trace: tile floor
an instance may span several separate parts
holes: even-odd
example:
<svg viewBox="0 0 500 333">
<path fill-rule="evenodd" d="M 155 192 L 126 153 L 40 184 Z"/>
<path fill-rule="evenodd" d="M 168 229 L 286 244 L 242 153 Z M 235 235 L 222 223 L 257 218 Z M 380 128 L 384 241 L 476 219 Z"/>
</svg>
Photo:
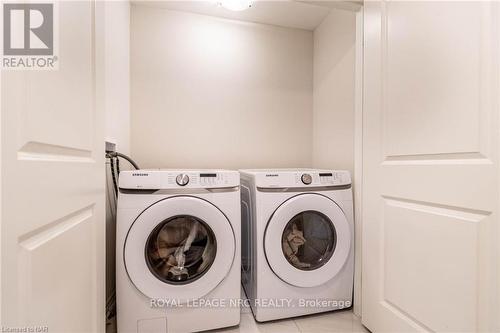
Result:
<svg viewBox="0 0 500 333">
<path fill-rule="evenodd" d="M 240 325 L 237 327 L 212 331 L 210 332 L 231 333 L 326 333 L 369 332 L 361 323 L 358 317 L 353 314 L 351 310 L 346 310 L 322 314 L 264 323 L 257 323 L 254 319 L 251 313 L 242 312 Z"/>
<path fill-rule="evenodd" d="M 240 325 L 237 327 L 211 331 L 209 332 L 232 333 L 346 333 L 351 332 L 362 333 L 369 332 L 361 323 L 360 318 L 354 315 L 351 310 L 343 310 L 320 314 L 281 320 L 264 323 L 256 323 L 249 307 L 242 308 Z M 242 297 L 246 297 L 243 290 L 242 291 Z"/>
</svg>

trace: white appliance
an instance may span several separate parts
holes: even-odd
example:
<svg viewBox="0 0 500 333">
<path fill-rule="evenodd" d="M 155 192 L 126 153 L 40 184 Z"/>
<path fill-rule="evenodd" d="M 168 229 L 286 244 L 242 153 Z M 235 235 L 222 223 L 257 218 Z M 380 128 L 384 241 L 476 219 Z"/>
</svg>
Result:
<svg viewBox="0 0 500 333">
<path fill-rule="evenodd" d="M 239 300 L 241 291 L 240 282 L 240 207 L 239 174 L 235 171 L 213 170 L 192 171 L 178 170 L 139 170 L 121 172 L 119 180 L 119 192 L 117 213 L 116 258 L 117 316 L 119 333 L 130 332 L 192 332 L 238 325 L 240 320 Z"/>
<path fill-rule="evenodd" d="M 353 229 L 353 206 L 350 173 L 346 171 L 300 169 L 291 170 L 241 170 L 242 224 L 242 282 L 256 320 L 260 322 L 346 308 L 352 306 L 353 280 Z"/>
</svg>

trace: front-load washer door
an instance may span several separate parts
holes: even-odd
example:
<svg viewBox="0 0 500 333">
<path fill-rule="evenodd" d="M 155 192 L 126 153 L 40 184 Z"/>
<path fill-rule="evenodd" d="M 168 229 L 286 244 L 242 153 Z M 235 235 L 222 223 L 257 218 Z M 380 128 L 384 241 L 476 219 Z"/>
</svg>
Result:
<svg viewBox="0 0 500 333">
<path fill-rule="evenodd" d="M 330 199 L 320 194 L 302 194 L 291 198 L 278 207 L 269 220 L 265 233 L 264 242 L 264 247 L 267 260 L 274 273 L 285 282 L 297 287 L 312 287 L 321 285 L 334 278 L 342 268 L 347 261 L 351 247 L 351 232 L 346 216 L 338 205 Z"/>
<path fill-rule="evenodd" d="M 214 205 L 202 199 L 189 196 L 176 196 L 159 201 L 146 209 L 134 222 L 127 235 L 124 248 L 124 261 L 127 273 L 132 282 L 140 292 L 152 299 L 173 300 L 182 303 L 205 296 L 216 287 L 227 275 L 232 265 L 235 253 L 235 237 L 231 224 L 225 215 Z"/>
</svg>

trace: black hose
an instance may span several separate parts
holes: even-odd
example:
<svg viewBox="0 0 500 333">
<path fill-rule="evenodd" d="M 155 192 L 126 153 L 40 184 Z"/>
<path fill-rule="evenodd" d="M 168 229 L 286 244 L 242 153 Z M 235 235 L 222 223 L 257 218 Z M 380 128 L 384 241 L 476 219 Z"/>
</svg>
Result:
<svg viewBox="0 0 500 333">
<path fill-rule="evenodd" d="M 112 157 L 120 157 L 125 159 L 137 170 L 139 170 L 140 169 L 137 163 L 131 159 L 131 158 L 124 154 L 117 152 L 109 152 L 111 153 L 107 153 Z"/>
<path fill-rule="evenodd" d="M 120 172 L 120 165 L 118 157 L 116 160 L 116 168 L 117 178 L 119 178 Z"/>
<path fill-rule="evenodd" d="M 113 157 L 110 158 L 110 163 L 112 178 L 114 187 L 115 195 L 118 196 L 118 188 L 115 174 L 114 161 L 115 158 Z"/>
<path fill-rule="evenodd" d="M 106 157 L 110 159 L 110 165 L 114 189 L 116 196 L 118 196 L 118 189 L 117 180 L 119 176 L 120 172 L 119 157 L 126 159 L 136 170 L 140 169 L 136 162 L 126 155 L 118 152 L 106 152 Z M 116 174 L 115 171 L 115 160 L 116 162 Z"/>
</svg>

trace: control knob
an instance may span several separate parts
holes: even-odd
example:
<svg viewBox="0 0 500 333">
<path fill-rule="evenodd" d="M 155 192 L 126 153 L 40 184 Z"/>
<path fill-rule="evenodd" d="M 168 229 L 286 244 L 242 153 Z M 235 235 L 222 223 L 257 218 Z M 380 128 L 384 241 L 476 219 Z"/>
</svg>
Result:
<svg viewBox="0 0 500 333">
<path fill-rule="evenodd" d="M 309 174 L 303 174 L 301 177 L 302 182 L 306 185 L 310 185 L 312 182 L 312 176 Z"/>
<path fill-rule="evenodd" d="M 186 186 L 189 182 L 189 176 L 186 174 L 178 174 L 176 178 L 176 183 L 180 186 Z"/>
</svg>

